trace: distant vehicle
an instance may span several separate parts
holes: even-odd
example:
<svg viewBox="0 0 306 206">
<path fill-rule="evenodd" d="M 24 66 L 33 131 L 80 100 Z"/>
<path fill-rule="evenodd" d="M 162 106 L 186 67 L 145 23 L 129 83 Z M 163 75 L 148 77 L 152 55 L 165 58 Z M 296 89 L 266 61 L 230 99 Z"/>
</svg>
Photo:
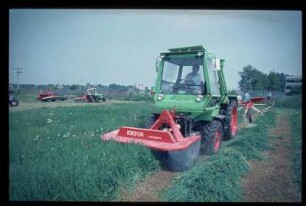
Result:
<svg viewBox="0 0 306 206">
<path fill-rule="evenodd" d="M 87 89 L 87 94 L 80 97 L 78 97 L 74 98 L 75 102 L 93 102 L 106 101 L 106 100 L 103 94 L 99 94 L 96 92 L 96 88 L 91 88 Z"/>
<path fill-rule="evenodd" d="M 9 106 L 18 106 L 19 104 L 19 100 L 11 95 L 9 97 Z"/>
<path fill-rule="evenodd" d="M 54 92 L 48 91 L 42 91 L 44 92 L 40 92 L 37 97 L 37 101 L 47 102 L 52 101 L 58 101 L 56 100 L 62 101 L 67 100 L 67 97 L 62 96 L 58 96 L 53 93 Z"/>
</svg>

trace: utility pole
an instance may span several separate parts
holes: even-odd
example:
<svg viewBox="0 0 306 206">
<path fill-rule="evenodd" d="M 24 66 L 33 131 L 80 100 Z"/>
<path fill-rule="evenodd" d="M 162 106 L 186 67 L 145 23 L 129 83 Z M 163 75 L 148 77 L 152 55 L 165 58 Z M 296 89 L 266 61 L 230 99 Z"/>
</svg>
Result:
<svg viewBox="0 0 306 206">
<path fill-rule="evenodd" d="M 24 72 L 20 71 L 23 69 L 21 68 L 14 68 L 12 69 L 16 70 L 17 78 L 17 89 L 19 92 L 19 75 Z"/>
</svg>

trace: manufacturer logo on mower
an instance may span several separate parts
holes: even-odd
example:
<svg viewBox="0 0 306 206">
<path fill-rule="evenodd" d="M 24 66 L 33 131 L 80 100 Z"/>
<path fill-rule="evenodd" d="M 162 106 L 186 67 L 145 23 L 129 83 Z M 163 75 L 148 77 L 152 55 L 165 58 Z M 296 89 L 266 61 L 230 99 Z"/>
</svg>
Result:
<svg viewBox="0 0 306 206">
<path fill-rule="evenodd" d="M 138 137 L 143 137 L 144 135 L 144 133 L 142 132 L 135 131 L 127 130 L 127 135 Z"/>
</svg>

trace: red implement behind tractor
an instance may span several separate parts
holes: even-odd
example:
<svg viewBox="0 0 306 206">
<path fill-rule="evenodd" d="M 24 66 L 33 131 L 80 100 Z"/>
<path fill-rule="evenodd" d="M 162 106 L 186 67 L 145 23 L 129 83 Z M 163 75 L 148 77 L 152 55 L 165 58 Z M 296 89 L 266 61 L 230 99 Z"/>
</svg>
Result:
<svg viewBox="0 0 306 206">
<path fill-rule="evenodd" d="M 259 113 L 265 112 L 266 110 L 270 108 L 274 105 L 274 100 L 273 102 L 270 98 L 258 97 L 249 98 L 244 100 L 243 101 L 241 97 L 239 98 L 238 99 L 238 105 L 241 106 L 237 109 L 239 110 L 243 108 L 245 109 L 244 115 L 250 124 L 251 123 L 253 122 L 253 116 L 251 110 L 253 109 Z M 264 110 L 263 108 L 261 111 L 254 106 L 264 106 Z"/>
<path fill-rule="evenodd" d="M 41 90 L 37 97 L 37 101 L 47 102 L 51 101 L 55 101 L 59 100 L 62 101 L 67 100 L 67 97 L 55 95 L 53 92 L 46 90 L 48 91 L 44 91 L 42 92 Z"/>
</svg>

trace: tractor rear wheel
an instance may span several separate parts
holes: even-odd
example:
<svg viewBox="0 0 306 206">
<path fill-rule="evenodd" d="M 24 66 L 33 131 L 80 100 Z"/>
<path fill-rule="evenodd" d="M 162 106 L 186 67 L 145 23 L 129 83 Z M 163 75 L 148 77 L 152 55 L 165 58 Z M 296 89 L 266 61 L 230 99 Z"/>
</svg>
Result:
<svg viewBox="0 0 306 206">
<path fill-rule="evenodd" d="M 204 144 L 204 154 L 207 155 L 212 155 L 216 153 L 219 149 L 221 143 L 222 135 L 222 126 L 220 121 L 214 120 L 213 121 L 203 126 L 202 133 L 201 132 L 202 141 Z"/>
<path fill-rule="evenodd" d="M 238 117 L 237 106 L 237 102 L 232 100 L 225 111 L 226 119 L 224 120 L 223 131 L 223 139 L 225 140 L 229 140 L 233 139 L 237 131 L 237 121 Z"/>
</svg>

